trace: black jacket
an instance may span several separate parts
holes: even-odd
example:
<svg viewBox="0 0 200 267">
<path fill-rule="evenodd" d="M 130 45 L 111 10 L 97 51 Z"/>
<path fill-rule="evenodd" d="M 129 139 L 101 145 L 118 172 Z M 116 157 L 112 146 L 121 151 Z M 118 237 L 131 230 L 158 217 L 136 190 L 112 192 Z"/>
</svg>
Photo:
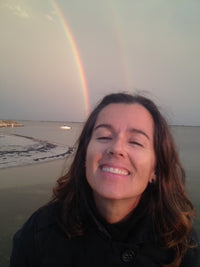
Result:
<svg viewBox="0 0 200 267">
<path fill-rule="evenodd" d="M 11 267 L 49 267 L 53 266 L 58 267 L 80 267 L 84 266 L 101 267 L 120 267 L 124 266 L 147 267 L 160 267 L 164 264 L 170 263 L 173 258 L 173 252 L 168 249 L 161 248 L 158 242 L 151 217 L 147 214 L 127 224 L 118 224 L 114 226 L 106 224 L 93 215 L 88 215 L 88 226 L 84 235 L 70 239 L 68 239 L 65 233 L 56 221 L 55 213 L 57 208 L 57 204 L 53 204 L 35 212 L 25 224 L 22 229 L 15 234 L 14 238 L 13 249 L 11 257 Z M 199 244 L 196 248 L 188 250 L 182 262 L 181 267 L 200 267 L 200 247 Z M 193 240 L 197 243 L 195 235 Z"/>
</svg>

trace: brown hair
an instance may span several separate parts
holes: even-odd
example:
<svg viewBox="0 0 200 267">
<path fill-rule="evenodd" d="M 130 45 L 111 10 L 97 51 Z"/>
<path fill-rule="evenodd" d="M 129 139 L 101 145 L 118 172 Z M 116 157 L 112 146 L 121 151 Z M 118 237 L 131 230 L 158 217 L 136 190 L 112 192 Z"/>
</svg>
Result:
<svg viewBox="0 0 200 267">
<path fill-rule="evenodd" d="M 54 201 L 58 201 L 61 206 L 61 217 L 62 225 L 68 234 L 68 236 L 81 235 L 83 231 L 81 216 L 81 211 L 85 196 L 85 191 L 89 189 L 86 181 L 85 166 L 85 160 L 87 148 L 90 141 L 94 125 L 101 110 L 109 104 L 116 103 L 132 104 L 137 103 L 145 107 L 150 113 L 154 121 L 154 146 L 156 158 L 156 182 L 153 186 L 153 194 L 148 195 L 149 197 L 148 202 L 150 206 L 159 238 L 165 247 L 174 249 L 175 255 L 174 262 L 167 266 L 178 267 L 185 253 L 189 246 L 189 242 L 192 226 L 192 218 L 194 215 L 194 209 L 192 204 L 186 194 L 184 183 L 185 183 L 185 174 L 180 162 L 178 154 L 176 150 L 174 142 L 165 119 L 161 114 L 156 105 L 149 99 L 140 95 L 132 95 L 124 93 L 106 95 L 93 111 L 86 122 L 78 141 L 78 146 L 72 163 L 66 175 L 58 179 L 58 183 L 54 190 Z"/>
</svg>

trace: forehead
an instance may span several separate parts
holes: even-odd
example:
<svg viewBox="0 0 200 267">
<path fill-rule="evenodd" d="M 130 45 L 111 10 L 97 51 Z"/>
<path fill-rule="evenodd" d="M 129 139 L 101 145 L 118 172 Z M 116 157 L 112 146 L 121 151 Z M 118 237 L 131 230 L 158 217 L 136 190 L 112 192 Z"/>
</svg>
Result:
<svg viewBox="0 0 200 267">
<path fill-rule="evenodd" d="M 110 104 L 101 110 L 101 111 L 98 116 L 96 121 L 95 126 L 98 126 L 100 124 L 109 124 L 118 129 L 119 128 L 127 129 L 128 128 L 136 128 L 140 130 L 144 130 L 148 132 L 148 134 L 149 134 L 153 135 L 154 129 L 154 124 L 153 119 L 150 113 L 146 108 L 141 105 L 137 103 L 131 104 L 125 104 L 119 103 L 121 104 Z"/>
</svg>

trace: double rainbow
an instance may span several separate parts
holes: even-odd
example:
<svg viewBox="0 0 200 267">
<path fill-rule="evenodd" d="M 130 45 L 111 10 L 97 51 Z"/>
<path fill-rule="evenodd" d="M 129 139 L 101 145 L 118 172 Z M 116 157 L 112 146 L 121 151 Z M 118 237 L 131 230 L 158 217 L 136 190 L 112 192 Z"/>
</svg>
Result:
<svg viewBox="0 0 200 267">
<path fill-rule="evenodd" d="M 89 114 L 90 106 L 89 101 L 89 97 L 87 85 L 84 71 L 80 55 L 79 54 L 77 46 L 71 31 L 68 25 L 67 21 L 62 12 L 59 6 L 56 1 L 57 0 L 52 0 L 52 3 L 54 8 L 56 12 L 63 29 L 66 36 L 70 44 L 74 57 L 76 63 L 80 78 L 81 83 L 83 90 L 84 99 L 87 116 Z"/>
</svg>

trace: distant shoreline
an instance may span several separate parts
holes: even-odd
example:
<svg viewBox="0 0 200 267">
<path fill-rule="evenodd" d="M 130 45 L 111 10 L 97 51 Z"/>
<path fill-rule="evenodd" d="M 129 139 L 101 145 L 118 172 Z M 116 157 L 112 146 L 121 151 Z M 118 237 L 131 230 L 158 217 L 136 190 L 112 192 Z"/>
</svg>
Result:
<svg viewBox="0 0 200 267">
<path fill-rule="evenodd" d="M 24 125 L 15 121 L 9 120 L 0 120 L 0 126 L 1 128 L 6 127 L 12 127 L 10 128 L 17 127 L 23 127 Z"/>
</svg>

